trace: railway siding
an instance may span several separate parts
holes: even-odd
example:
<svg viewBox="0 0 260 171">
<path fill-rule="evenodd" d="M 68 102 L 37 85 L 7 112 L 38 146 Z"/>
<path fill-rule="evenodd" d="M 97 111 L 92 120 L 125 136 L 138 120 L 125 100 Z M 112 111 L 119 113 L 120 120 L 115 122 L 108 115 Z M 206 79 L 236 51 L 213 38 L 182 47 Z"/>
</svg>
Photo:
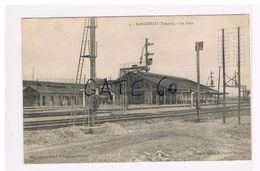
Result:
<svg viewBox="0 0 260 171">
<path fill-rule="evenodd" d="M 112 115 L 108 113 L 106 114 L 96 114 L 96 124 L 101 124 L 107 122 L 115 122 L 135 120 L 139 120 L 159 118 L 172 117 L 192 117 L 196 114 L 196 110 L 192 108 L 178 108 L 174 110 L 170 108 L 161 108 L 157 109 L 153 109 L 142 111 L 144 110 L 135 110 L 124 112 L 120 114 Z M 40 117 L 24 118 L 24 130 L 50 129 L 70 126 L 72 123 L 71 121 L 73 120 L 74 125 L 88 125 L 88 116 L 85 111 L 85 115 L 81 114 L 72 117 L 69 115 L 57 116 L 57 115 L 50 117 Z M 202 109 L 201 115 L 206 115 L 216 113 L 221 113 L 223 108 L 216 106 L 205 106 Z M 225 111 L 236 111 L 238 106 L 233 105 L 228 105 Z M 249 110 L 251 106 L 244 104 L 242 110 Z"/>
</svg>

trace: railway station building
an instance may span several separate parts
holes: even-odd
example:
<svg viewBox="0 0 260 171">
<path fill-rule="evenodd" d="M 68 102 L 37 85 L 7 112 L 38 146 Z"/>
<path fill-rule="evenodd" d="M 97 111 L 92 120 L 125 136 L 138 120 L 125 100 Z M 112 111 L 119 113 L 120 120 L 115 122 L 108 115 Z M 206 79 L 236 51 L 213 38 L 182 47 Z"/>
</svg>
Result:
<svg viewBox="0 0 260 171">
<path fill-rule="evenodd" d="M 152 105 L 175 104 L 195 104 L 196 102 L 197 83 L 189 79 L 178 77 L 145 72 L 129 72 L 115 80 L 107 80 L 108 86 L 110 92 L 105 92 L 99 95 L 99 102 L 100 106 L 109 104 L 110 105 L 124 106 L 126 104 L 133 104 L 137 105 L 139 104 Z M 25 81 L 23 83 L 23 106 L 67 106 L 76 104 L 75 95 L 75 85 L 71 83 L 43 82 L 45 81 Z M 201 84 L 200 87 L 200 99 L 201 103 L 216 103 L 217 101 L 218 92 L 215 90 Z M 85 86 L 83 83 L 77 91 L 77 105 L 82 105 L 87 102 L 87 99 L 83 97 L 83 90 Z M 98 79 L 96 81 L 97 91 L 99 94 L 104 87 L 104 80 Z"/>
<path fill-rule="evenodd" d="M 118 82 L 121 80 L 128 80 L 120 83 L 122 84 L 115 84 L 113 87 L 113 92 L 115 96 L 115 104 L 119 105 L 123 103 L 132 104 L 151 104 L 155 105 L 168 104 L 195 104 L 196 102 L 197 83 L 191 80 L 184 78 L 164 75 L 146 72 L 128 72 L 117 80 Z M 201 103 L 217 103 L 217 98 L 218 92 L 215 90 L 201 84 L 200 87 L 200 99 Z M 122 91 L 127 86 L 127 91 Z M 120 94 L 120 92 L 120 85 L 122 90 Z"/>
</svg>

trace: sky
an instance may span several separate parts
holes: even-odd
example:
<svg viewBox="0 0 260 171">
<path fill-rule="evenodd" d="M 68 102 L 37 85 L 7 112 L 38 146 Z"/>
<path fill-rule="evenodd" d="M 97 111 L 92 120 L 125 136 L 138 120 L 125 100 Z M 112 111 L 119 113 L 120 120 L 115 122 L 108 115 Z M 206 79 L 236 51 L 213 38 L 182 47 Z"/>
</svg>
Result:
<svg viewBox="0 0 260 171">
<path fill-rule="evenodd" d="M 118 78 L 120 65 L 127 63 L 139 62 L 142 48 L 146 38 L 155 45 L 149 47 L 149 51 L 153 53 L 153 63 L 150 72 L 168 75 L 183 77 L 196 81 L 197 77 L 196 72 L 196 60 L 195 41 L 204 41 L 204 47 L 200 54 L 200 65 L 201 83 L 206 84 L 211 70 L 214 74 L 215 85 L 217 85 L 218 71 L 221 61 L 220 41 L 221 29 L 224 28 L 226 33 L 225 37 L 226 51 L 226 64 L 227 76 L 232 77 L 237 69 L 236 63 L 237 51 L 237 27 L 241 27 L 241 77 L 242 85 L 246 85 L 250 87 L 250 47 L 249 19 L 248 15 L 212 15 L 208 16 L 182 16 L 118 17 L 97 17 L 96 39 L 98 44 L 97 49 L 96 69 L 98 78 Z M 75 79 L 80 51 L 84 22 L 84 18 L 34 18 L 30 19 L 22 19 L 22 57 L 23 79 L 32 79 L 34 67 L 34 79 L 43 80 L 70 80 Z M 89 79 L 89 59 L 85 63 L 83 72 Z"/>
</svg>

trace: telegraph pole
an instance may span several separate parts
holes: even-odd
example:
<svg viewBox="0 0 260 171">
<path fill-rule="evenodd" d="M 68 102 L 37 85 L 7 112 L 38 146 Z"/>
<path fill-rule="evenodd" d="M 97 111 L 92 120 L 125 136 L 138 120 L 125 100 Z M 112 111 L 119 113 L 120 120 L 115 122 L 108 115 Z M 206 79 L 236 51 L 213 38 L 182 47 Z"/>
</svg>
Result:
<svg viewBox="0 0 260 171">
<path fill-rule="evenodd" d="M 200 53 L 199 53 L 202 49 L 203 51 L 203 41 L 199 41 L 201 42 L 195 42 L 196 60 L 197 58 L 197 98 L 196 103 L 197 101 L 196 105 L 197 113 L 197 121 L 201 120 L 200 119 L 200 61 L 199 57 Z"/>
<path fill-rule="evenodd" d="M 197 118 L 198 122 L 200 118 L 200 65 L 199 54 L 199 50 L 197 50 Z"/>
<path fill-rule="evenodd" d="M 225 111 L 226 105 L 226 88 L 225 73 L 225 49 L 224 34 L 224 29 L 222 29 L 222 61 L 223 77 L 223 108 L 222 112 L 223 116 L 223 123 L 225 123 L 226 117 Z"/>
<path fill-rule="evenodd" d="M 215 74 L 211 71 L 211 82 L 210 83 L 211 87 L 212 87 L 216 86 L 214 84 L 214 79 L 213 81 L 214 77 L 213 75 Z"/>
<path fill-rule="evenodd" d="M 220 73 L 221 67 L 219 65 L 218 78 L 218 97 L 217 95 L 218 99 L 217 97 L 218 101 L 218 105 L 219 104 L 219 100 L 220 86 Z"/>
<path fill-rule="evenodd" d="M 32 78 L 33 82 L 34 80 L 34 68 L 33 66 Z"/>
<path fill-rule="evenodd" d="M 237 31 L 238 37 L 238 124 L 242 123 L 241 122 L 240 110 L 241 106 L 240 107 L 241 100 L 240 102 L 241 98 L 241 78 L 240 73 L 241 75 L 240 70 L 240 28 L 239 26 Z"/>
</svg>

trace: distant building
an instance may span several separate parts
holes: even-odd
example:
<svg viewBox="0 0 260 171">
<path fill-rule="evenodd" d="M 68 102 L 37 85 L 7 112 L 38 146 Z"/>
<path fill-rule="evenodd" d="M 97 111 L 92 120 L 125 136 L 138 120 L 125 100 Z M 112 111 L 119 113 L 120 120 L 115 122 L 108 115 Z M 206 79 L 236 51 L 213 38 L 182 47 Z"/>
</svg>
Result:
<svg viewBox="0 0 260 171">
<path fill-rule="evenodd" d="M 73 84 L 63 83 L 48 82 L 40 81 L 25 81 L 27 80 L 23 81 L 23 106 L 65 106 L 75 104 L 75 97 L 73 96 L 74 92 L 75 91 L 80 92 L 79 90 L 75 90 L 75 86 Z M 82 93 L 81 96 L 77 102 L 77 105 L 82 105 Z"/>
<path fill-rule="evenodd" d="M 246 89 L 242 91 L 242 98 L 244 101 L 245 102 L 246 102 L 250 103 L 250 99 L 251 91 L 250 90 L 246 90 Z"/>
</svg>

